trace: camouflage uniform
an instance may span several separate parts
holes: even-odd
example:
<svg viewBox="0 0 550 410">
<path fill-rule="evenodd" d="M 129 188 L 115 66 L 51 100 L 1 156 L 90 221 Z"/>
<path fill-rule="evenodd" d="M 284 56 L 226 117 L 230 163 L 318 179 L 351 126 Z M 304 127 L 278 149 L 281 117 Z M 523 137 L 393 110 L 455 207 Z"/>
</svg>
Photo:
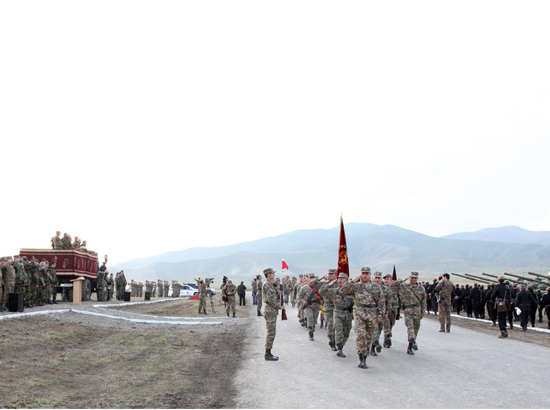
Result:
<svg viewBox="0 0 550 410">
<path fill-rule="evenodd" d="M 436 285 L 435 292 L 439 292 L 438 304 L 439 308 L 440 333 L 445 331 L 450 332 L 451 324 L 452 295 L 454 288 L 454 284 L 448 279 L 442 280 Z"/>
<path fill-rule="evenodd" d="M 24 294 L 24 299 L 26 300 L 25 294 L 26 294 L 29 283 L 27 273 L 22 262 L 20 258 L 16 258 L 16 259 L 13 265 L 15 269 L 16 274 L 15 283 L 15 293 L 20 293 Z"/>
<path fill-rule="evenodd" d="M 196 279 L 199 291 L 199 314 L 203 313 L 207 315 L 206 308 L 206 298 L 207 288 L 211 282 L 210 280 L 204 281 L 200 279 Z"/>
<path fill-rule="evenodd" d="M 385 291 L 387 292 L 387 296 L 386 300 L 387 304 L 386 313 L 387 311 L 387 318 L 384 319 L 383 323 L 384 337 L 384 341 L 383 343 L 384 347 L 390 348 L 392 344 L 391 340 L 392 336 L 392 330 L 395 324 L 399 302 L 398 294 L 393 290 L 387 286 L 384 286 Z"/>
<path fill-rule="evenodd" d="M 313 279 L 303 286 L 298 297 L 299 300 L 303 307 L 303 314 L 305 318 L 309 332 L 310 340 L 314 341 L 314 335 L 316 323 L 319 315 L 321 304 L 321 298 L 318 292 L 318 290 L 321 284 L 319 278 L 315 279 L 313 273 L 308 276 Z"/>
<path fill-rule="evenodd" d="M 327 336 L 329 340 L 329 345 L 333 351 L 337 351 L 336 347 L 334 325 L 334 294 L 330 290 L 330 288 L 339 288 L 337 281 L 332 285 L 328 282 L 323 283 L 319 290 L 319 293 L 323 299 L 323 308 L 325 316 L 325 327 L 327 331 Z M 328 271 L 335 274 L 336 274 L 336 269 L 332 269 Z"/>
<path fill-rule="evenodd" d="M 49 293 L 51 297 L 52 304 L 56 304 L 58 302 L 56 301 L 57 295 L 57 287 L 59 283 L 55 268 L 52 266 L 48 266 L 47 270 L 49 277 L 50 281 L 49 285 L 50 289 Z"/>
<path fill-rule="evenodd" d="M 276 334 L 276 324 L 279 308 L 280 310 L 280 293 L 279 288 L 274 281 L 267 280 L 262 285 L 262 300 L 265 302 L 264 315 L 266 323 L 266 330 L 267 330 L 265 347 L 266 351 L 266 360 L 276 360 L 279 359 L 271 355 L 271 352 Z M 270 268 L 263 271 L 267 278 L 267 273 L 274 273 L 272 269 Z M 270 356 L 274 358 L 269 359 Z"/>
<path fill-rule="evenodd" d="M 333 322 L 335 343 L 339 351 L 339 356 L 344 357 L 342 350 L 349 337 L 352 326 L 353 314 L 352 315 L 353 297 L 344 295 L 340 292 L 342 287 L 337 284 L 334 286 L 326 287 L 328 292 L 332 293 L 332 300 L 334 305 L 333 316 Z M 347 278 L 346 273 L 342 273 L 339 275 L 343 275 Z"/>
<path fill-rule="evenodd" d="M 158 296 L 159 298 L 163 297 L 163 289 L 164 291 L 163 281 L 159 279 L 157 282 Z"/>
<path fill-rule="evenodd" d="M 263 299 L 263 283 L 260 276 L 259 278 L 258 276 L 257 285 L 257 286 L 259 290 L 257 294 L 257 314 L 258 316 L 262 316 L 261 311 Z"/>
<path fill-rule="evenodd" d="M 229 318 L 230 310 L 232 313 L 234 318 L 236 313 L 235 308 L 235 301 L 236 287 L 232 282 L 228 281 L 222 292 L 227 298 L 228 300 L 226 303 L 226 313 Z"/>
<path fill-rule="evenodd" d="M 365 361 L 369 353 L 375 330 L 377 318 L 381 322 L 385 313 L 385 304 L 383 292 L 380 286 L 370 281 L 366 282 L 360 281 L 358 282 L 348 282 L 341 287 L 340 291 L 342 294 L 354 297 L 354 307 L 353 312 L 355 325 L 356 339 L 356 350 L 360 357 L 363 356 L 364 360 L 361 360 L 360 367 L 366 367 Z M 370 272 L 370 268 L 364 267 L 361 272 Z"/>
<path fill-rule="evenodd" d="M 407 330 L 409 345 L 407 351 L 408 354 L 414 354 L 411 350 L 419 350 L 416 344 L 416 340 L 420 326 L 420 322 L 427 307 L 426 304 L 426 295 L 424 287 L 418 282 L 414 285 L 407 283 L 406 284 L 403 279 L 393 282 L 391 286 L 392 289 L 398 292 L 404 309 L 405 323 Z M 418 272 L 411 271 L 411 278 L 418 278 Z"/>
<path fill-rule="evenodd" d="M 8 259 L 2 267 L 2 273 L 0 273 L 0 280 L 3 272 L 4 291 L 3 300 L 0 298 L 2 301 L 1 307 L 5 307 L 8 301 L 9 293 L 14 293 L 15 289 L 15 279 L 16 274 L 13 261 Z"/>
</svg>

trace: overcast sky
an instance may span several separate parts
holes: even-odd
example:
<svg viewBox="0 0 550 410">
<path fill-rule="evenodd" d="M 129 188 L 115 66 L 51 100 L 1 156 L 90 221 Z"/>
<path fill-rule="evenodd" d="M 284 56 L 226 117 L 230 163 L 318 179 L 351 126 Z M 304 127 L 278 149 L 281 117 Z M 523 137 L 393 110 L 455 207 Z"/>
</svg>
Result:
<svg viewBox="0 0 550 410">
<path fill-rule="evenodd" d="M 550 52 L 549 2 L 430 1 L 378 2 L 275 1 L 108 1 L 0 2 L 0 117 L 2 182 L 0 254 L 16 254 L 21 247 L 48 248 L 56 229 L 87 240 L 89 248 L 109 257 L 110 264 L 191 247 L 227 245 L 302 229 L 336 227 L 342 213 L 344 221 L 395 225 L 433 236 L 513 224 L 534 231 L 550 230 Z"/>
</svg>

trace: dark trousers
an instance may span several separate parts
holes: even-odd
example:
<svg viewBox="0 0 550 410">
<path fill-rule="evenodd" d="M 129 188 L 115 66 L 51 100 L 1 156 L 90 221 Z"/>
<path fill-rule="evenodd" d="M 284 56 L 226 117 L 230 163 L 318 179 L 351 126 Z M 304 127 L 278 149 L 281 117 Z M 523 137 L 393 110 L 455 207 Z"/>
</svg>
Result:
<svg viewBox="0 0 550 410">
<path fill-rule="evenodd" d="M 239 295 L 239 306 L 245 306 L 245 295 Z"/>
<path fill-rule="evenodd" d="M 520 306 L 521 312 L 520 317 L 520 321 L 522 329 L 526 330 L 528 324 L 529 318 L 529 314 L 530 310 L 529 307 L 526 307 Z"/>
<path fill-rule="evenodd" d="M 499 327 L 502 332 L 506 332 L 506 328 L 507 316 L 508 312 L 497 312 L 497 316 Z"/>
<path fill-rule="evenodd" d="M 530 320 L 532 327 L 535 327 L 536 317 L 537 309 L 537 305 L 533 305 L 535 306 L 531 306 L 530 309 L 529 316 L 530 314 Z"/>
</svg>

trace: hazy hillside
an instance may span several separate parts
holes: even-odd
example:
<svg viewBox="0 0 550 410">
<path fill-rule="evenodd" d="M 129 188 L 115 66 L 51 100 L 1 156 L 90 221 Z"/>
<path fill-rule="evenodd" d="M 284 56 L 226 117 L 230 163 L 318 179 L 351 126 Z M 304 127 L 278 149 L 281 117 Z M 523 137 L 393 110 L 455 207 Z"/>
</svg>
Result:
<svg viewBox="0 0 550 410">
<path fill-rule="evenodd" d="M 499 242 L 512 243 L 529 243 L 550 246 L 550 232 L 546 231 L 529 231 L 519 227 L 513 226 L 507 226 L 509 227 L 487 228 L 474 232 L 464 232 L 443 236 L 443 238 L 466 240 L 473 240 Z"/>
<path fill-rule="evenodd" d="M 391 225 L 382 226 L 365 223 L 345 224 L 351 273 L 354 277 L 362 266 L 369 266 L 375 270 L 390 272 L 395 264 L 398 276 L 403 277 L 412 269 L 417 270 L 426 278 L 438 275 L 445 271 L 460 273 L 519 271 L 547 272 L 550 265 L 550 246 L 542 244 L 521 243 L 520 239 L 529 237 L 528 233 L 539 234 L 520 229 L 518 241 L 491 242 L 487 240 L 472 240 L 447 237 L 435 238 Z M 224 275 L 248 284 L 252 278 L 266 267 L 272 267 L 280 271 L 281 259 L 285 259 L 294 274 L 313 272 L 322 275 L 330 268 L 336 268 L 339 233 L 339 226 L 331 229 L 300 230 L 276 236 L 228 246 L 205 248 L 194 248 L 131 261 L 109 267 L 111 273 L 124 269 L 128 279 L 142 280 L 153 279 L 192 281 L 194 277 L 215 277 L 218 284 Z M 512 234 L 504 235 L 505 230 L 500 232 L 510 240 Z"/>
</svg>

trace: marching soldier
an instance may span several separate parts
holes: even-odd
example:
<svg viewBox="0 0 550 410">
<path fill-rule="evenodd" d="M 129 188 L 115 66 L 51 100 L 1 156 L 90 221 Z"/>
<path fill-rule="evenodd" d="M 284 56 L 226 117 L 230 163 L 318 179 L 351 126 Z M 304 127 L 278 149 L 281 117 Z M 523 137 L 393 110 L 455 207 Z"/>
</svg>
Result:
<svg viewBox="0 0 550 410">
<path fill-rule="evenodd" d="M 340 290 L 341 294 L 354 297 L 354 315 L 356 338 L 356 348 L 360 361 L 358 367 L 366 369 L 367 367 L 366 360 L 369 354 L 375 327 L 379 323 L 383 320 L 385 309 L 385 305 L 384 298 L 381 287 L 370 280 L 371 271 L 369 267 L 361 267 L 361 274 L 352 281 L 345 283 Z"/>
<path fill-rule="evenodd" d="M 440 328 L 439 332 L 450 332 L 451 324 L 452 297 L 454 288 L 454 284 L 450 280 L 450 276 L 448 273 L 444 273 L 442 279 L 436 286 L 435 291 L 439 293 L 438 303 L 439 307 L 439 316 Z"/>
<path fill-rule="evenodd" d="M 375 326 L 375 330 L 373 338 L 373 342 L 371 346 L 371 350 L 370 354 L 373 356 L 377 356 L 377 352 L 380 353 L 382 349 L 382 347 L 379 342 L 379 337 L 382 332 L 384 325 L 388 318 L 388 309 L 390 296 L 389 291 L 385 285 L 382 281 L 382 272 L 376 271 L 373 276 L 374 283 L 380 286 L 383 292 L 386 309 L 383 316 L 383 320 Z"/>
<path fill-rule="evenodd" d="M 336 281 L 336 269 L 329 269 L 327 274 L 322 278 L 326 278 L 328 280 L 320 287 L 319 293 L 323 299 L 323 310 L 324 308 L 326 322 L 325 327 L 327 331 L 327 336 L 329 339 L 329 345 L 333 351 L 337 350 L 336 346 L 334 330 L 334 317 L 333 319 L 334 311 L 334 294 L 330 290 L 331 287 L 339 287 Z"/>
<path fill-rule="evenodd" d="M 353 316 L 352 312 L 353 304 L 353 298 L 350 296 L 343 295 L 340 291 L 343 285 L 348 282 L 348 275 L 342 272 L 338 275 L 337 286 L 333 286 L 334 280 L 328 287 L 328 291 L 332 293 L 332 300 L 334 305 L 333 316 L 333 322 L 335 343 L 338 351 L 336 356 L 344 358 L 346 357 L 343 352 L 343 348 L 349 337 L 352 325 Z"/>
<path fill-rule="evenodd" d="M 310 341 L 314 341 L 315 326 L 320 312 L 321 300 L 318 290 L 320 286 L 319 279 L 315 279 L 315 274 L 311 272 L 308 276 L 308 282 L 301 290 L 298 298 L 303 307 L 303 311 L 309 332 L 309 337 Z"/>
<path fill-rule="evenodd" d="M 384 338 L 383 347 L 390 348 L 392 344 L 391 337 L 392 339 L 392 330 L 395 324 L 398 313 L 399 298 L 397 293 L 391 289 L 392 279 L 392 275 L 388 274 L 383 277 L 385 286 L 388 293 L 387 304 L 387 318 L 384 319 L 383 330 L 384 328 Z"/>
<path fill-rule="evenodd" d="M 407 328 L 408 338 L 408 343 L 407 354 L 414 355 L 413 350 L 419 350 L 416 341 L 420 326 L 420 322 L 423 317 L 426 310 L 426 294 L 423 286 L 417 282 L 419 273 L 415 271 L 411 271 L 410 276 L 404 279 L 396 281 L 392 283 L 392 288 L 399 293 L 403 305 L 405 318 L 405 324 Z M 405 282 L 410 281 L 410 283 Z"/>
</svg>

